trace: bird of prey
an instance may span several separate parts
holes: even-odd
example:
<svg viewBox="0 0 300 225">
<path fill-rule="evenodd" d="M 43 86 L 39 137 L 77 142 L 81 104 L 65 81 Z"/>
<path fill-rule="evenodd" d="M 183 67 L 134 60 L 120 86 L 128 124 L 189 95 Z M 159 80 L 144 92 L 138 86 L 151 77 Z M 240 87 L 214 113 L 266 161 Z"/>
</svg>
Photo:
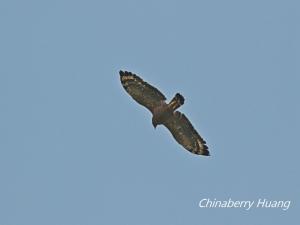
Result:
<svg viewBox="0 0 300 225">
<path fill-rule="evenodd" d="M 164 125 L 170 131 L 177 142 L 190 152 L 198 155 L 202 155 L 209 156 L 209 152 L 206 143 L 203 139 L 194 128 L 191 123 L 184 114 L 176 110 L 184 103 L 184 98 L 181 94 L 177 93 L 173 99 L 168 103 L 166 103 L 166 98 L 159 90 L 148 83 L 144 81 L 138 76 L 130 72 L 124 71 L 119 71 L 120 77 L 122 85 L 131 97 L 140 104 L 144 106 L 151 111 L 152 115 L 152 123 L 155 129 L 157 125 Z"/>
</svg>

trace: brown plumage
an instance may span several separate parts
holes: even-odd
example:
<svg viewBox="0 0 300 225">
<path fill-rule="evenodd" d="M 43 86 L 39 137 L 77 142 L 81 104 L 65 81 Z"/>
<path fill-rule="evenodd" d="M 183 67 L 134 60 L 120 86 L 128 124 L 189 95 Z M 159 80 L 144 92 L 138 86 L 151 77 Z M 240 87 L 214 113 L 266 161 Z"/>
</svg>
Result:
<svg viewBox="0 0 300 225">
<path fill-rule="evenodd" d="M 172 134 L 176 141 L 189 151 L 195 154 L 208 156 L 209 154 L 208 148 L 205 141 L 202 138 L 197 132 L 184 114 L 178 111 L 176 111 L 180 106 L 184 104 L 184 99 L 182 95 L 178 93 L 175 96 L 168 104 L 165 102 L 166 98 L 158 89 L 152 86 L 133 73 L 125 71 L 120 71 L 120 79 L 122 84 L 125 89 L 132 97 L 136 101 L 150 110 L 153 116 L 152 119 L 152 123 L 154 127 L 161 124 L 167 127 Z"/>
</svg>

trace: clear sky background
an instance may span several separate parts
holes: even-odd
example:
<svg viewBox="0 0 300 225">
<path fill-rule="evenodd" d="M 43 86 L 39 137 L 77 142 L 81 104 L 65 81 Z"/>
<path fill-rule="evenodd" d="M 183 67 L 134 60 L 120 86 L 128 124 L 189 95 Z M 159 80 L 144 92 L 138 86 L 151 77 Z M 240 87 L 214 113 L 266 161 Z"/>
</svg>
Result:
<svg viewBox="0 0 300 225">
<path fill-rule="evenodd" d="M 256 0 L 248 1 L 158 1 L 66 1 L 30 1 L 2 0 L 0 4 L 0 105 L 0 225 L 79 225 L 114 224 L 149 225 L 154 224 L 164 225 L 197 224 L 266 225 L 299 224 L 300 198 L 299 184 L 300 92 L 300 30 L 299 1 Z M 176 143 L 167 129 L 161 126 L 154 130 L 151 124 L 151 115 L 146 109 L 134 102 L 121 86 L 118 73 L 120 69 L 132 71 L 160 89 L 170 100 L 178 91 L 186 98 L 185 104 L 181 108 L 208 143 L 212 157 L 202 157 L 191 154 Z M 202 198 L 225 200 L 256 200 L 260 198 L 293 201 L 287 212 L 280 209 L 204 209 L 197 206 Z"/>
</svg>

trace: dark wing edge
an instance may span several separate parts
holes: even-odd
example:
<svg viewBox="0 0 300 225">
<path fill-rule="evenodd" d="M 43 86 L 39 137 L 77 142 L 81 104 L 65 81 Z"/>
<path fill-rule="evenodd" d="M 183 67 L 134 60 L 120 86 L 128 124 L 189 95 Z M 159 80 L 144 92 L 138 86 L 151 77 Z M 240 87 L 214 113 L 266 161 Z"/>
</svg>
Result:
<svg viewBox="0 0 300 225">
<path fill-rule="evenodd" d="M 191 123 L 184 114 L 179 112 L 180 111 L 173 112 L 173 116 L 168 119 L 164 124 L 168 129 L 171 133 L 177 142 L 183 146 L 186 149 L 192 153 L 199 155 L 203 155 L 208 156 L 210 155 L 208 148 L 205 141 L 204 140 L 198 133 L 194 128 Z"/>
<path fill-rule="evenodd" d="M 156 88 L 144 81 L 139 77 L 137 75 L 130 72 L 124 71 L 120 71 L 119 74 L 120 74 L 120 78 L 122 85 L 124 88 L 135 101 L 149 109 L 152 113 L 155 107 L 161 103 L 159 102 L 166 100 L 166 97 Z"/>
</svg>

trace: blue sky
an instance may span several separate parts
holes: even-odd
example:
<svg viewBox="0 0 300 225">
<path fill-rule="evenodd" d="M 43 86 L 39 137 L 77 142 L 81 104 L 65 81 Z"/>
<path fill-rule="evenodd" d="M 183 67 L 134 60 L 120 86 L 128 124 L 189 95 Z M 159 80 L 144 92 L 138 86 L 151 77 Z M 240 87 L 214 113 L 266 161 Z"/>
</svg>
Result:
<svg viewBox="0 0 300 225">
<path fill-rule="evenodd" d="M 15 1 L 0 2 L 0 58 L 1 62 L 0 73 L 0 136 L 0 224 L 6 225 L 149 224 L 260 224 L 269 225 L 296 224 L 299 220 L 299 160 L 300 106 L 299 102 L 300 70 L 300 53 L 299 5 L 297 1 L 116 1 Z M 158 127 L 155 131 L 151 124 L 151 114 L 131 99 L 121 86 L 118 73 L 120 69 L 132 71 L 160 89 L 170 99 L 178 91 L 187 99 L 180 110 L 186 114 L 207 142 L 211 153 L 211 157 L 200 157 L 191 154 L 176 143 L 166 128 Z M 242 209 L 198 208 L 198 202 L 204 198 L 223 200 L 256 200 L 260 198 L 271 200 L 291 200 L 291 205 L 288 210 L 255 208 L 248 211 Z"/>
</svg>

